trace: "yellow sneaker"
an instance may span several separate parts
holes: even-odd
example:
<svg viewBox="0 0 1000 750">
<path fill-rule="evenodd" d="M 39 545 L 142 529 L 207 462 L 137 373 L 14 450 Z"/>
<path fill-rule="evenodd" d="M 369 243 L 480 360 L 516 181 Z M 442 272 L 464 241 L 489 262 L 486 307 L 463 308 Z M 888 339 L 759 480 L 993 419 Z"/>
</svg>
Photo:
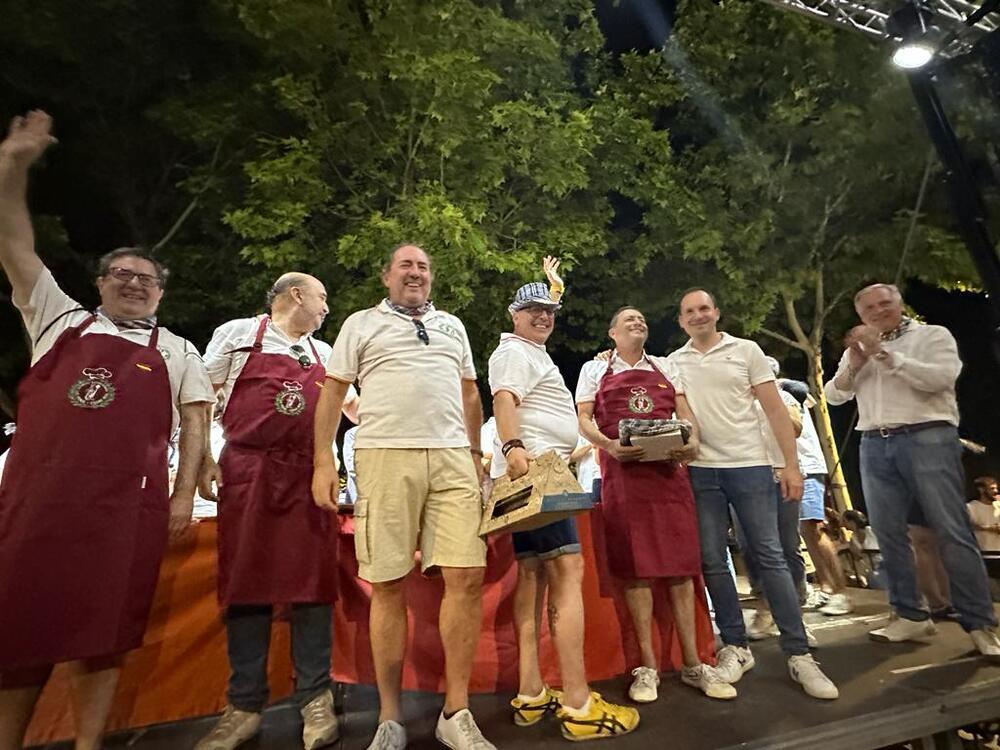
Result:
<svg viewBox="0 0 1000 750">
<path fill-rule="evenodd" d="M 561 723 L 561 730 L 565 739 L 572 741 L 581 741 L 614 737 L 630 733 L 638 726 L 640 719 L 639 713 L 635 708 L 613 704 L 606 701 L 596 692 L 590 692 L 589 709 L 586 716 L 578 718 L 570 714 L 565 707 L 560 706 L 556 714 Z"/>
<path fill-rule="evenodd" d="M 546 686 L 543 690 L 541 698 L 534 701 L 524 701 L 517 697 L 513 698 L 510 703 L 513 709 L 513 721 L 518 726 L 525 727 L 533 725 L 539 722 L 549 713 L 555 713 L 559 706 L 562 696 L 562 692 Z"/>
</svg>

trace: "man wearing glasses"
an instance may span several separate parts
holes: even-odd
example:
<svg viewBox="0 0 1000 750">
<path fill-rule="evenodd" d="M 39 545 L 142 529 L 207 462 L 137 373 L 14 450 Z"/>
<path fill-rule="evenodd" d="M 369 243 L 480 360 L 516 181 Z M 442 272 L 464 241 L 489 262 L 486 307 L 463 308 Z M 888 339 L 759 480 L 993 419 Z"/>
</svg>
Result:
<svg viewBox="0 0 1000 750">
<path fill-rule="evenodd" d="M 317 507 L 311 500 L 313 416 L 324 381 L 330 346 L 311 337 L 328 314 L 326 289 L 316 277 L 294 272 L 279 276 L 266 295 L 268 314 L 230 321 L 217 328 L 205 352 L 205 362 L 212 384 L 221 394 L 221 422 L 226 443 L 217 465 L 207 453 L 199 486 L 204 497 L 213 498 L 212 481 L 219 485 L 218 546 L 220 604 L 224 609 L 231 674 L 228 689 L 228 705 L 215 727 L 196 745 L 196 750 L 231 750 L 257 734 L 268 697 L 267 664 L 273 606 L 291 606 L 291 642 L 296 680 L 295 696 L 303 719 L 303 745 L 308 750 L 335 742 L 339 734 L 331 690 L 331 605 L 337 594 L 337 514 Z M 345 399 L 345 412 L 354 420 L 357 397 L 352 387 Z"/>
<path fill-rule="evenodd" d="M 140 248 L 121 248 L 101 257 L 96 283 L 101 305 L 91 313 L 62 291 L 36 253 L 26 194 L 29 169 L 53 142 L 50 118 L 40 110 L 15 118 L 0 148 L 0 259 L 32 345 L 32 365 L 19 386 L 18 424 L 0 490 L 0 748 L 19 748 L 40 691 L 55 663 L 70 662 L 77 750 L 97 749 L 112 704 L 123 655 L 141 644 L 168 536 L 177 537 L 188 527 L 207 430 L 205 405 L 214 399 L 204 366 L 193 345 L 157 325 L 156 314 L 168 271 Z M 179 466 L 172 494 L 168 489 L 168 442 L 179 426 Z"/>
<path fill-rule="evenodd" d="M 405 579 L 414 566 L 414 553 L 420 546 L 422 571 L 440 571 L 445 585 L 439 620 L 445 656 L 446 697 L 436 730 L 437 739 L 456 750 L 495 750 L 478 729 L 468 707 L 468 684 L 480 628 L 481 590 L 487 551 L 477 531 L 481 520 L 481 452 L 479 445 L 482 411 L 471 350 L 463 324 L 457 317 L 436 309 L 429 299 L 432 281 L 431 258 L 419 247 L 405 243 L 392 251 L 380 275 L 388 295 L 377 306 L 354 313 L 344 323 L 334 345 L 316 415 L 313 497 L 318 506 L 332 510 L 337 502 L 338 480 L 331 442 L 350 383 L 357 381 L 362 391 L 355 456 L 358 494 L 354 515 L 356 551 L 360 577 L 372 584 L 370 635 L 380 702 L 379 724 L 371 750 L 395 750 L 407 746 L 400 699 L 407 630 Z"/>
<path fill-rule="evenodd" d="M 514 600 L 514 615 L 519 647 L 519 691 L 511 702 L 515 725 L 528 726 L 538 723 L 550 712 L 558 716 L 563 736 L 572 741 L 612 737 L 632 732 L 639 724 L 639 713 L 633 708 L 611 704 L 589 688 L 584 661 L 583 561 L 575 520 L 570 517 L 533 530 L 513 533 L 513 545 L 518 564 L 518 582 Z M 501 334 L 499 345 L 489 359 L 489 380 L 497 426 L 497 437 L 490 474 L 497 479 L 505 474 L 514 480 L 528 473 L 529 461 L 552 449 L 567 461 L 578 441 L 579 426 L 572 396 L 544 345 L 554 330 L 558 302 L 545 284 L 533 281 L 518 289 L 508 309 L 512 318 L 514 332 Z M 538 631 L 546 584 L 548 588 L 548 622 L 557 651 L 563 691 L 555 691 L 544 685 L 538 661 Z M 554 274 L 559 262 L 547 257 L 546 265 Z M 561 280 L 554 289 L 561 291 Z"/>
</svg>

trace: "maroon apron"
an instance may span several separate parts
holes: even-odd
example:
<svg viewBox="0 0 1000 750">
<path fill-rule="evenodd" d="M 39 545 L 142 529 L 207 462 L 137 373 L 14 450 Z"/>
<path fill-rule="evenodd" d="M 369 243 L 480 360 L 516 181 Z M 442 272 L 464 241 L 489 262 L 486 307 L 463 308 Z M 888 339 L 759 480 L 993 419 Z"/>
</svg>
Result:
<svg viewBox="0 0 1000 750">
<path fill-rule="evenodd" d="M 599 457 L 602 474 L 601 507 L 608 567 L 616 577 L 629 580 L 666 577 L 684 577 L 700 575 L 700 550 L 697 517 L 686 467 L 674 462 L 620 462 L 602 449 Z M 613 375 L 610 362 L 596 393 L 594 416 L 597 426 L 606 437 L 617 440 L 619 436 L 619 420 L 624 418 L 667 419 L 674 417 L 675 388 L 654 365 L 652 371 L 631 369 Z"/>
<path fill-rule="evenodd" d="M 157 349 L 158 329 L 153 328 L 147 347 L 107 333 L 80 335 L 96 318 L 92 315 L 79 326 L 65 330 L 52 347 L 28 372 L 19 386 L 18 423 L 0 488 L 0 668 L 21 668 L 123 653 L 141 645 L 167 539 L 169 507 L 167 452 L 172 417 L 170 385 L 166 365 Z"/>
<path fill-rule="evenodd" d="M 248 351 L 248 359 L 235 383 L 221 421 L 226 441 L 219 462 L 222 475 L 218 522 L 219 602 L 224 606 L 235 604 L 272 604 L 333 602 L 337 594 L 337 516 L 314 505 L 311 490 L 313 463 L 313 425 L 315 409 L 326 372 L 313 345 L 314 362 L 306 368 L 286 354 L 263 354 L 262 339 L 270 318 L 262 317 L 253 346 L 236 351 Z"/>
</svg>

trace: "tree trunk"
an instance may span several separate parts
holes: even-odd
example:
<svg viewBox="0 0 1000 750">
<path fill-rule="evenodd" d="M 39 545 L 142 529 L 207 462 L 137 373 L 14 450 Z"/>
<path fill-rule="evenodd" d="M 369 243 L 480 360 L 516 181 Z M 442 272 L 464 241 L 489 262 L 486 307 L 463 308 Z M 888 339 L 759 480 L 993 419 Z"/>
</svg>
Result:
<svg viewBox="0 0 1000 750">
<path fill-rule="evenodd" d="M 824 377 L 821 352 L 814 350 L 811 355 L 810 375 L 813 381 L 812 385 L 817 395 L 817 404 L 813 412 L 815 425 L 830 475 L 831 485 L 837 512 L 841 513 L 853 507 L 842 469 L 838 447 L 831 423 L 828 406 L 823 389 Z"/>
</svg>

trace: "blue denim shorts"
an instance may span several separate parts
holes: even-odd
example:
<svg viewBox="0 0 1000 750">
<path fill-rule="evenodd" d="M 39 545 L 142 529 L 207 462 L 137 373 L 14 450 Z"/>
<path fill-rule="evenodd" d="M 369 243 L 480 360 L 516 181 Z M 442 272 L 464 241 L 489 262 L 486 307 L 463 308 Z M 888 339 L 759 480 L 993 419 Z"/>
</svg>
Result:
<svg viewBox="0 0 1000 750">
<path fill-rule="evenodd" d="M 533 530 L 513 533 L 512 539 L 516 559 L 535 557 L 545 560 L 567 554 L 580 553 L 581 547 L 574 518 L 570 517 Z"/>
<path fill-rule="evenodd" d="M 807 521 L 821 521 L 825 520 L 824 500 L 825 486 L 823 479 L 826 475 L 807 475 L 804 480 L 804 489 L 800 509 L 800 520 Z"/>
</svg>

